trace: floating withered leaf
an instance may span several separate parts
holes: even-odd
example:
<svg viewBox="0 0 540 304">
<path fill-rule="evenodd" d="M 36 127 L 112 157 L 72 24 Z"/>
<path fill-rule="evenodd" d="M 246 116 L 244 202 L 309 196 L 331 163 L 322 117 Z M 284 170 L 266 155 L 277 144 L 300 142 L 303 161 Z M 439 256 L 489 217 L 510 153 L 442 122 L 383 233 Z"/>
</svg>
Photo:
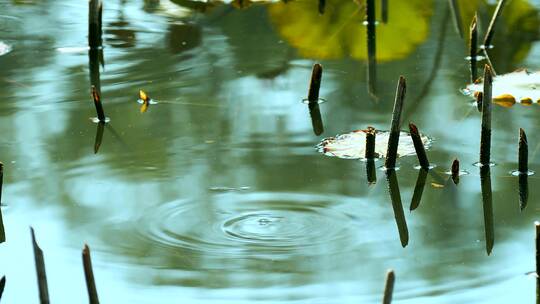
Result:
<svg viewBox="0 0 540 304">
<path fill-rule="evenodd" d="M 346 159 L 365 159 L 366 137 L 367 130 L 357 130 L 352 132 L 324 139 L 317 145 L 318 151 L 326 155 Z M 401 131 L 397 153 L 399 157 L 407 156 L 416 154 L 413 142 L 408 132 Z M 379 159 L 385 157 L 390 132 L 376 130 L 376 136 L 375 153 Z M 421 134 L 421 138 L 427 150 L 431 145 L 432 141 L 428 136 Z"/>
<path fill-rule="evenodd" d="M 517 103 L 525 105 L 529 105 L 535 102 L 540 102 L 540 72 L 530 72 L 524 69 L 522 69 L 511 73 L 499 75 L 493 77 L 493 87 L 492 89 L 493 103 L 506 107 L 510 107 Z M 479 81 L 468 85 L 463 91 L 464 95 L 469 95 L 474 97 L 483 92 L 483 81 Z"/>
<path fill-rule="evenodd" d="M 148 109 L 149 105 L 158 103 L 156 102 L 150 98 L 148 94 L 142 90 L 139 90 L 139 96 L 138 103 L 142 104 L 141 105 L 140 111 L 141 113 L 145 113 Z"/>
</svg>

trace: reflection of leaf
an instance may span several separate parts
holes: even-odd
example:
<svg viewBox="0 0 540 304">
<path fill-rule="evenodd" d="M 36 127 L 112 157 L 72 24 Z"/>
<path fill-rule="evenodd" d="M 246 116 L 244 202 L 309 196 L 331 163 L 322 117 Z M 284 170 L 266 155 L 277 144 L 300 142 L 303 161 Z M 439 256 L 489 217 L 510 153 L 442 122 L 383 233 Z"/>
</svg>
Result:
<svg viewBox="0 0 540 304">
<path fill-rule="evenodd" d="M 530 105 L 533 101 L 540 102 L 540 72 L 531 73 L 524 70 L 519 70 L 514 72 L 502 75 L 495 76 L 493 79 L 493 86 L 492 90 L 493 102 L 505 107 L 510 107 L 517 102 L 526 105 Z M 469 84 L 463 92 L 469 95 L 474 96 L 483 91 L 483 82 L 478 82 L 480 83 Z"/>
<path fill-rule="evenodd" d="M 348 56 L 359 59 L 365 59 L 367 55 L 367 47 L 366 28 L 363 24 L 365 12 L 365 1 L 337 0 L 327 4 L 324 16 L 318 14 L 316 1 L 297 1 L 286 3 L 276 3 L 269 5 L 269 11 L 270 17 L 277 30 L 292 46 L 296 47 L 302 56 L 322 59 L 339 58 Z M 428 32 L 428 21 L 432 8 L 432 3 L 421 0 L 400 1 L 396 0 L 389 0 L 389 22 L 385 24 L 380 23 L 377 27 L 377 60 L 392 60 L 406 57 L 413 51 L 415 47 L 426 39 Z"/>
<path fill-rule="evenodd" d="M 365 154 L 366 138 L 366 130 L 357 130 L 352 132 L 324 139 L 318 144 L 318 151 L 328 156 L 332 156 L 347 159 L 355 159 L 364 158 Z M 399 157 L 411 155 L 415 155 L 415 148 L 409 133 L 405 132 L 401 132 L 400 134 L 398 150 L 397 152 Z M 384 157 L 387 148 L 390 131 L 376 131 L 375 151 L 379 157 Z M 426 149 L 430 147 L 431 141 L 427 136 L 421 135 L 422 142 L 423 142 Z"/>
</svg>

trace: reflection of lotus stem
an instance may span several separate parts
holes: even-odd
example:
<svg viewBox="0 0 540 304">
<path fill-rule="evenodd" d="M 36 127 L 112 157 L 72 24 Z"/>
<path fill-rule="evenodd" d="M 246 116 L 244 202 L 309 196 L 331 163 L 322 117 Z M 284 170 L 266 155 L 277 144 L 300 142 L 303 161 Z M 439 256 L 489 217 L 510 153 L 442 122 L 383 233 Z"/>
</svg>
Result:
<svg viewBox="0 0 540 304">
<path fill-rule="evenodd" d="M 2 276 L 1 280 L 0 278 L 0 299 L 1 299 L 5 286 L 6 281 L 6 277 L 5 276 Z"/>
<path fill-rule="evenodd" d="M 489 166 L 490 160 L 491 129 L 491 116 L 492 82 L 493 81 L 490 66 L 486 64 L 484 71 L 484 84 L 483 88 L 482 109 L 481 133 L 480 150 L 480 164 Z"/>
<path fill-rule="evenodd" d="M 366 162 L 366 171 L 368 184 L 375 184 L 377 180 L 376 175 L 375 160 L 373 159 L 367 159 Z"/>
<path fill-rule="evenodd" d="M 492 195 L 491 180 L 490 171 L 490 167 L 491 166 L 488 165 L 480 167 L 480 173 L 481 189 L 483 205 L 484 221 L 485 234 L 486 246 L 486 250 L 487 256 L 491 254 L 494 244 L 494 225 L 493 212 Z"/>
<path fill-rule="evenodd" d="M 314 102 L 318 102 L 319 98 L 319 92 L 321 83 L 322 75 L 322 66 L 318 63 L 317 63 L 313 65 L 312 74 L 310 83 L 308 95 L 308 100 L 310 103 Z"/>
<path fill-rule="evenodd" d="M 48 287 L 44 261 L 43 252 L 37 243 L 35 236 L 34 230 L 31 226 L 31 235 L 33 247 L 35 262 L 37 277 L 39 291 L 40 301 L 41 304 L 49 304 Z"/>
<path fill-rule="evenodd" d="M 491 47 L 491 41 L 493 37 L 495 29 L 496 22 L 498 18 L 502 12 L 503 7 L 506 1 L 507 0 L 499 0 L 498 4 L 495 10 L 489 25 L 484 40 L 484 44 L 483 42 L 484 49 L 487 49 Z"/>
<path fill-rule="evenodd" d="M 419 162 L 420 166 L 425 169 L 429 169 L 429 163 L 421 137 L 417 128 L 413 123 L 409 123 L 409 129 L 410 133 Z"/>
<path fill-rule="evenodd" d="M 536 233 L 536 271 L 537 277 L 538 279 L 538 274 L 540 274 L 540 222 L 536 221 L 535 223 Z"/>
<path fill-rule="evenodd" d="M 106 122 L 106 119 L 101 101 L 99 93 L 94 85 L 93 87 L 92 85 L 92 95 L 97 114 L 98 120 L 101 122 Z"/>
<path fill-rule="evenodd" d="M 89 0 L 89 17 L 88 42 L 91 49 L 98 48 L 102 46 L 102 4 L 101 0 Z"/>
<path fill-rule="evenodd" d="M 476 68 L 477 58 L 477 42 L 478 38 L 477 25 L 477 17 L 476 13 L 475 13 L 470 26 L 470 42 L 469 49 L 470 65 L 471 79 L 471 83 L 474 83 L 477 78 L 477 72 Z"/>
<path fill-rule="evenodd" d="M 369 126 L 367 129 L 366 134 L 366 139 L 365 158 L 368 159 L 374 159 L 375 157 L 375 147 L 376 131 L 374 127 Z"/>
<path fill-rule="evenodd" d="M 391 268 L 387 273 L 386 278 L 384 291 L 384 295 L 382 303 L 385 304 L 390 304 L 392 300 L 392 297 L 395 280 L 395 276 L 394 272 Z"/>
<path fill-rule="evenodd" d="M 1 243 L 5 242 L 6 238 L 5 237 L 5 233 L 2 216 L 1 209 L 0 210 L 0 243 Z M 0 162 L 0 204 L 1 202 L 2 189 L 3 181 L 3 163 Z M 0 292 L 0 299 L 1 297 L 1 290 Z"/>
<path fill-rule="evenodd" d="M 395 168 L 397 155 L 397 150 L 399 142 L 400 129 L 401 125 L 401 115 L 403 108 L 403 103 L 405 98 L 406 88 L 406 81 L 404 77 L 400 76 L 397 87 L 394 106 L 393 110 L 391 126 L 387 149 L 385 164 L 385 168 Z"/>
<path fill-rule="evenodd" d="M 456 185 L 459 183 L 460 165 L 459 160 L 456 158 L 453 162 L 451 166 L 451 175 L 452 179 Z"/>
<path fill-rule="evenodd" d="M 99 302 L 95 283 L 89 247 L 85 244 L 82 254 L 83 266 L 85 274 L 85 278 L 88 292 L 89 300 L 89 304 L 99 304 Z"/>
<path fill-rule="evenodd" d="M 525 132 L 521 127 L 519 130 L 518 158 L 518 168 L 519 174 L 528 174 L 528 145 L 527 138 Z"/>
<path fill-rule="evenodd" d="M 411 199 L 410 210 L 411 211 L 415 210 L 419 206 L 427 178 L 428 170 L 423 168 L 420 168 L 415 186 L 413 193 L 413 195 Z"/>
</svg>

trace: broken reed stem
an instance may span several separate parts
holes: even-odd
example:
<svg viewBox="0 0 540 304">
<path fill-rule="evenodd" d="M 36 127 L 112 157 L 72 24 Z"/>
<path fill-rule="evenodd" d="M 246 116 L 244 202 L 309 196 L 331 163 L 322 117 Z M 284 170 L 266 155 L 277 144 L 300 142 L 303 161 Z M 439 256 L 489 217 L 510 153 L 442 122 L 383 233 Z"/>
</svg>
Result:
<svg viewBox="0 0 540 304">
<path fill-rule="evenodd" d="M 389 304 L 392 302 L 392 298 L 395 280 L 395 276 L 394 271 L 390 269 L 387 273 L 385 283 L 384 294 L 382 303 L 385 304 Z"/>
<path fill-rule="evenodd" d="M 90 249 L 86 243 L 82 252 L 83 268 L 84 266 L 85 277 L 90 304 L 99 304 L 99 300 L 98 298 L 96 286 L 93 272 L 91 258 L 90 253 Z"/>
<path fill-rule="evenodd" d="M 453 162 L 451 168 L 451 175 L 452 179 L 456 185 L 459 183 L 460 164 L 458 159 L 456 158 Z"/>
<path fill-rule="evenodd" d="M 366 133 L 366 139 L 365 156 L 366 160 L 374 159 L 375 157 L 375 147 L 376 131 L 374 127 L 368 126 Z"/>
<path fill-rule="evenodd" d="M 491 112 L 492 108 L 491 104 L 492 94 L 492 80 L 493 82 L 490 66 L 486 64 L 484 70 L 484 84 L 483 88 L 482 109 L 481 133 L 480 150 L 480 164 L 490 166 L 490 156 L 491 134 Z"/>
<path fill-rule="evenodd" d="M 96 110 L 97 116 L 99 121 L 102 122 L 106 122 L 106 119 L 101 101 L 100 95 L 95 86 L 92 86 L 91 90 L 91 94 L 93 99 Z"/>
<path fill-rule="evenodd" d="M 397 155 L 397 151 L 399 142 L 400 131 L 401 125 L 401 114 L 403 110 L 403 105 L 405 97 L 406 91 L 406 81 L 404 77 L 400 76 L 397 87 L 394 106 L 392 115 L 392 119 L 390 132 L 386 155 L 385 166 L 388 169 L 395 168 Z"/>
<path fill-rule="evenodd" d="M 1 300 L 5 287 L 6 282 L 6 278 L 7 277 L 3 276 L 2 277 L 0 280 L 0 300 Z"/>
<path fill-rule="evenodd" d="M 376 66 L 376 19 L 375 4 L 375 0 L 367 0 L 366 3 L 367 39 L 368 63 L 367 61 L 368 93 L 374 96 L 376 93 L 376 81 L 377 77 Z"/>
<path fill-rule="evenodd" d="M 321 84 L 322 74 L 323 68 L 322 70 L 322 65 L 318 63 L 317 63 L 313 65 L 311 79 L 308 94 L 308 101 L 309 103 L 318 102 L 319 98 L 319 92 Z"/>
<path fill-rule="evenodd" d="M 92 49 L 100 48 L 102 45 L 102 4 L 101 0 L 89 0 L 89 18 L 88 39 L 89 47 Z"/>
<path fill-rule="evenodd" d="M 477 60 L 477 46 L 478 40 L 477 21 L 477 17 L 476 13 L 475 13 L 470 26 L 470 31 L 469 42 L 470 40 L 469 49 L 470 62 L 471 78 L 471 83 L 474 83 L 477 78 L 477 70 L 476 66 Z"/>
<path fill-rule="evenodd" d="M 489 25 L 484 39 L 483 46 L 486 50 L 490 48 L 491 46 L 491 41 L 492 41 L 495 30 L 495 26 L 498 19 L 502 12 L 502 10 L 506 1 L 507 0 L 499 0 L 499 1 L 493 15 Z"/>
<path fill-rule="evenodd" d="M 43 252 L 36 242 L 35 234 L 34 229 L 30 227 L 31 234 L 34 254 L 35 262 L 37 277 L 39 291 L 40 301 L 41 304 L 49 304 L 49 298 L 48 291 L 47 280 L 44 261 Z"/>
<path fill-rule="evenodd" d="M 518 168 L 519 174 L 528 174 L 528 145 L 527 138 L 525 132 L 521 127 L 519 130 L 518 158 Z"/>
<path fill-rule="evenodd" d="M 479 112 L 482 112 L 482 104 L 483 94 L 482 92 L 478 92 L 476 96 L 477 108 Z"/>
<path fill-rule="evenodd" d="M 533 223 L 536 228 L 536 272 L 537 278 L 540 274 L 540 222 L 537 221 Z"/>
<path fill-rule="evenodd" d="M 382 22 L 386 24 L 388 21 L 388 0 L 382 0 L 381 3 L 381 16 Z"/>
<path fill-rule="evenodd" d="M 420 167 L 425 169 L 429 169 L 429 163 L 421 137 L 419 132 L 417 128 L 413 123 L 409 123 L 409 127 L 410 135 L 412 139 L 417 156 L 419 161 Z"/>
</svg>

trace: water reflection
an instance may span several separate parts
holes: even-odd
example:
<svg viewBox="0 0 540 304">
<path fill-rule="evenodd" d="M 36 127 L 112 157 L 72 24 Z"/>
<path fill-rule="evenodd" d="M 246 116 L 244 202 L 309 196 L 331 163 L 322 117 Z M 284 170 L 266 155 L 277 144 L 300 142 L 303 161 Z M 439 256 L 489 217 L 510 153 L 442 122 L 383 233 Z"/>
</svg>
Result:
<svg viewBox="0 0 540 304">
<path fill-rule="evenodd" d="M 96 132 L 94 144 L 94 154 L 97 154 L 101 145 L 103 137 L 104 127 L 105 123 L 100 121 L 99 123 L 98 121 L 96 128 Z"/>
<path fill-rule="evenodd" d="M 366 169 L 367 181 L 369 185 L 375 184 L 377 180 L 376 175 L 375 159 L 366 159 Z"/>
<path fill-rule="evenodd" d="M 401 200 L 401 196 L 398 183 L 396 172 L 394 169 L 386 169 L 386 177 L 388 185 L 388 188 L 392 205 L 401 243 L 403 247 L 407 247 L 409 240 L 409 234 L 405 217 Z"/>
<path fill-rule="evenodd" d="M 528 174 L 519 174 L 518 177 L 519 200 L 519 204 L 520 210 L 524 210 L 526 208 L 529 194 L 528 183 Z"/>
<path fill-rule="evenodd" d="M 417 209 L 420 204 L 422 195 L 425 187 L 428 172 L 429 171 L 423 168 L 420 168 L 418 174 L 418 175 L 414 189 L 413 194 L 410 205 L 410 211 Z"/>
<path fill-rule="evenodd" d="M 492 194 L 490 165 L 480 167 L 481 190 L 483 207 L 485 236 L 486 248 L 487 255 L 490 255 L 492 251 L 494 244 L 494 230 L 493 209 Z"/>
<path fill-rule="evenodd" d="M 322 134 L 324 131 L 324 129 L 321 115 L 318 102 L 310 102 L 309 104 L 308 102 L 309 111 L 312 123 L 312 126 L 314 134 L 318 136 Z"/>
</svg>

